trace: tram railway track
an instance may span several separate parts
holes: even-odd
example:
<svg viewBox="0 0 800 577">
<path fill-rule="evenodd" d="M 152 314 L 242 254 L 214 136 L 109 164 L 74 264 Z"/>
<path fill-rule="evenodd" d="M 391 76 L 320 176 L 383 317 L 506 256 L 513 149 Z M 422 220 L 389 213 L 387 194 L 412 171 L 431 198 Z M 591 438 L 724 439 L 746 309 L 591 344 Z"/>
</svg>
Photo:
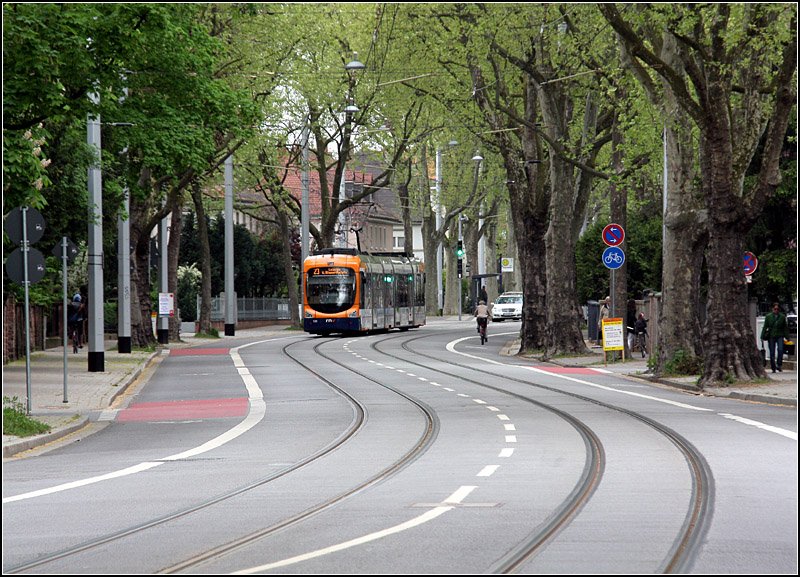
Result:
<svg viewBox="0 0 800 577">
<path fill-rule="evenodd" d="M 396 474 L 418 459 L 434 442 L 438 434 L 439 424 L 435 411 L 419 399 L 395 387 L 386 385 L 346 361 L 337 360 L 321 349 L 325 344 L 341 340 L 326 338 L 312 347 L 315 358 L 324 359 L 325 363 L 300 358 L 292 352 L 300 343 L 296 342 L 283 346 L 283 354 L 342 395 L 353 406 L 353 419 L 334 441 L 312 454 L 283 469 L 198 504 L 81 544 L 16 567 L 6 568 L 7 573 L 18 573 L 37 568 L 46 568 L 47 564 L 105 545 L 113 543 L 206 509 L 297 471 L 339 449 L 362 430 L 367 414 L 367 408 L 326 376 L 325 369 L 331 363 L 399 395 L 418 409 L 425 419 L 424 430 L 414 445 L 392 463 L 369 478 L 336 495 L 262 528 L 162 568 L 160 573 L 173 573 L 192 570 L 251 546 L 285 528 L 297 525 Z M 567 496 L 552 507 L 552 512 L 523 538 L 500 554 L 487 570 L 498 573 L 515 573 L 536 556 L 562 531 L 575 521 L 598 488 L 606 466 L 603 444 L 595 431 L 571 414 L 526 395 L 487 383 L 486 376 L 497 377 L 498 373 L 428 353 L 430 347 L 417 350 L 415 343 L 432 336 L 428 334 L 412 336 L 404 333 L 375 340 L 368 345 L 375 353 L 429 371 L 455 377 L 462 381 L 553 413 L 576 430 L 583 441 L 586 456 L 582 472 Z M 657 568 L 657 572 L 678 573 L 691 570 L 692 560 L 708 528 L 713 497 L 713 480 L 708 465 L 691 443 L 671 429 L 642 414 L 579 394 L 503 374 L 503 380 L 570 397 L 621 413 L 642 423 L 664 437 L 681 452 L 690 470 L 692 490 L 684 521 L 666 556 Z M 387 343 L 399 341 L 401 349 L 415 358 L 385 350 Z M 419 359 L 430 359 L 436 363 L 427 363 Z"/>
<path fill-rule="evenodd" d="M 683 456 L 687 464 L 692 481 L 692 492 L 684 522 L 658 572 L 667 573 L 679 573 L 688 571 L 710 523 L 713 500 L 713 476 L 705 459 L 689 441 L 672 429 L 642 414 L 579 394 L 509 376 L 502 376 L 506 380 L 567 396 L 621 413 L 644 424 L 669 440 Z M 569 523 L 578 513 L 590 495 L 588 478 L 583 478 L 570 495 L 554 513 L 545 525 L 538 527 L 521 543 L 509 552 L 492 567 L 491 571 L 499 573 L 513 573 L 536 554 L 548 540 Z M 429 337 L 425 335 L 410 337 L 401 334 L 370 344 L 371 348 L 380 354 L 431 371 L 442 372 L 441 368 L 433 367 L 381 350 L 380 345 L 390 340 L 403 339 L 401 347 L 413 355 L 430 359 L 466 370 L 496 377 L 496 373 L 448 360 L 411 348 L 411 343 Z M 485 379 L 479 380 L 458 375 L 460 379 L 480 387 L 500 393 L 547 408 L 547 406 L 525 396 L 486 383 Z M 593 491 L 600 477 L 591 481 L 591 487 Z M 552 407 L 559 413 L 567 416 L 571 423 L 572 416 Z M 587 435 L 596 440 L 594 433 L 588 430 Z M 586 483 L 584 490 L 578 490 L 581 483 Z M 595 441 L 601 447 L 600 440 Z"/>
<path fill-rule="evenodd" d="M 350 424 L 335 440 L 311 455 L 281 470 L 197 504 L 54 553 L 29 562 L 5 568 L 4 573 L 15 574 L 46 566 L 51 563 L 68 558 L 105 545 L 109 545 L 143 532 L 189 516 L 197 512 L 219 504 L 293 473 L 323 458 L 344 445 L 358 433 L 365 423 L 366 409 L 360 402 L 316 369 L 291 354 L 288 349 L 299 343 L 290 343 L 283 347 L 283 354 L 313 374 L 347 400 L 354 409 L 354 417 Z M 301 512 L 260 530 L 162 569 L 159 573 L 173 573 L 199 566 L 210 559 L 228 554 L 259 540 L 277 531 L 298 523 L 334 506 L 339 503 L 398 472 L 431 445 L 438 429 L 438 422 L 430 410 L 399 391 L 386 387 L 415 404 L 425 416 L 426 422 L 424 432 L 413 447 L 393 463 L 365 481 L 334 497 L 321 502 Z M 345 365 L 318 351 L 320 347 L 333 339 L 327 338 L 313 347 L 315 353 L 347 369 Z"/>
</svg>

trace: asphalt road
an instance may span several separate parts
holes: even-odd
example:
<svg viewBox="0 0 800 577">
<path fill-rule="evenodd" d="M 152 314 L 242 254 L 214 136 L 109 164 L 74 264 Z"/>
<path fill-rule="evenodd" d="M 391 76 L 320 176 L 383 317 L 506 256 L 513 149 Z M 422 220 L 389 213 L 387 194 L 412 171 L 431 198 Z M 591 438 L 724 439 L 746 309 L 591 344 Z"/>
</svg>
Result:
<svg viewBox="0 0 800 577">
<path fill-rule="evenodd" d="M 36 457 L 3 463 L 3 572 L 70 573 L 240 572 L 251 573 L 640 573 L 797 573 L 797 409 L 686 394 L 594 368 L 558 367 L 500 355 L 504 332 L 519 332 L 517 323 L 493 326 L 489 344 L 481 346 L 473 329 L 443 323 L 412 331 L 353 338 L 292 335 L 172 352 L 105 417 L 102 431 Z"/>
</svg>

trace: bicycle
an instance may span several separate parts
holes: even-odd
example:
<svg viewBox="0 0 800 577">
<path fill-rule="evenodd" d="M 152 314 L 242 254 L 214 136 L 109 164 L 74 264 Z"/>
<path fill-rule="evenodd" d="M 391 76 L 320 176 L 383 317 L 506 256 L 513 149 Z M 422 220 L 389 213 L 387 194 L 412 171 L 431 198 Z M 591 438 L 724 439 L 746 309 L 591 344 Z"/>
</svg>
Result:
<svg viewBox="0 0 800 577">
<path fill-rule="evenodd" d="M 481 345 L 488 341 L 487 332 L 488 318 L 478 318 L 477 320 L 478 324 L 479 332 L 481 340 Z"/>
<path fill-rule="evenodd" d="M 647 334 L 646 332 L 641 332 L 637 334 L 637 345 L 642 354 L 642 358 L 645 358 L 647 351 L 647 344 L 646 340 Z"/>
<path fill-rule="evenodd" d="M 80 343 L 80 336 L 77 324 L 73 324 L 70 329 L 70 337 L 72 342 L 73 348 L 73 353 L 76 354 L 78 353 L 78 349 L 83 347 Z"/>
</svg>

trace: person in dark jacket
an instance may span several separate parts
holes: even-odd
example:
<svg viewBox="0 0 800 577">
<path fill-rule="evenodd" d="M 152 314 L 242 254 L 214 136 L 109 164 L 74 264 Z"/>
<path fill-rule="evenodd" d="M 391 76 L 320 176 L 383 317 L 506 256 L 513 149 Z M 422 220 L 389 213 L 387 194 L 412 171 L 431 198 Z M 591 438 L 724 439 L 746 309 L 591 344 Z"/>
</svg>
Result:
<svg viewBox="0 0 800 577">
<path fill-rule="evenodd" d="M 761 340 L 768 340 L 770 361 L 772 372 L 782 372 L 782 364 L 784 353 L 784 340 L 787 335 L 787 323 L 786 316 L 781 311 L 779 303 L 773 303 L 772 312 L 766 315 L 761 334 Z"/>
<path fill-rule="evenodd" d="M 635 325 L 635 330 L 638 344 L 639 344 L 643 359 L 646 355 L 647 351 L 646 343 L 647 334 L 647 324 L 648 322 L 645 318 L 644 313 L 640 313 Z"/>
<path fill-rule="evenodd" d="M 76 333 L 75 342 L 79 348 L 83 348 L 83 327 L 86 316 L 86 304 L 79 293 L 76 293 L 70 305 L 70 311 L 68 319 L 69 334 L 72 335 L 74 331 Z"/>
</svg>

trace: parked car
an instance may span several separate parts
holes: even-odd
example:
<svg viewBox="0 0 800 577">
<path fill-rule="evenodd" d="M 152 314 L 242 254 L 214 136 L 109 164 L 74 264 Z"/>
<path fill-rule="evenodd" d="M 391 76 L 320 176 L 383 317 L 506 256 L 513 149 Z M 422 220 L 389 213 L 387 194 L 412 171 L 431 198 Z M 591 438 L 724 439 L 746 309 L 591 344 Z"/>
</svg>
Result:
<svg viewBox="0 0 800 577">
<path fill-rule="evenodd" d="M 499 296 L 493 304 L 492 313 L 492 319 L 496 322 L 508 319 L 517 320 L 521 320 L 522 316 L 523 294 L 520 292 L 506 292 Z"/>
</svg>

